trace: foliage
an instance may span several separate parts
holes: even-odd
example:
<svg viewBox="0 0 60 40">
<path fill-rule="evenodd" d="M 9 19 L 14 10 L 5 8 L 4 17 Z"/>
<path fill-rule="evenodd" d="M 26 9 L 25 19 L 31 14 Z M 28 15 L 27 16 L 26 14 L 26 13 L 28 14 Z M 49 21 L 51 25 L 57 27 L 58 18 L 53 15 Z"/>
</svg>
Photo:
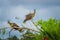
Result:
<svg viewBox="0 0 60 40">
<path fill-rule="evenodd" d="M 40 28 L 44 31 L 42 32 L 40 32 L 40 37 L 43 38 L 44 36 L 48 38 L 50 40 L 60 40 L 60 30 L 59 32 L 60 28 L 60 20 L 58 20 L 50 18 L 50 19 L 46 21 L 40 20 L 36 23 L 40 26 L 42 27 Z"/>
<path fill-rule="evenodd" d="M 41 19 L 41 20 L 38 21 L 36 25 L 41 27 L 41 29 L 39 29 L 39 34 L 38 34 L 33 31 L 32 33 L 29 28 L 26 33 L 22 35 L 23 37 L 24 38 L 19 39 L 15 36 L 11 37 L 8 37 L 7 40 L 60 40 L 60 20 L 58 20 L 50 18 L 50 19 L 45 21 Z M 2 28 L 4 29 L 0 29 L 0 34 L 4 35 L 6 31 L 6 28 Z M 0 40 L 2 40 L 1 37 Z M 25 29 L 26 29 L 26 28 L 25 27 Z M 33 32 L 34 32 L 34 33 L 33 34 Z"/>
<path fill-rule="evenodd" d="M 6 28 L 2 28 L 1 30 L 0 28 L 0 34 L 4 35 L 6 31 Z"/>
<path fill-rule="evenodd" d="M 20 40 L 15 36 L 7 38 L 9 40 Z"/>
</svg>

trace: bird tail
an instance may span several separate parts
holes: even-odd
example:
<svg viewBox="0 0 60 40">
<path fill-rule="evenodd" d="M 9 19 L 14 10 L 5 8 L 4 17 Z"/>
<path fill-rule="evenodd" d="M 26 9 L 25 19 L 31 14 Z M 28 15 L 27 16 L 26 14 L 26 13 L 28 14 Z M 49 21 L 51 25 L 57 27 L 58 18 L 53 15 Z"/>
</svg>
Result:
<svg viewBox="0 0 60 40">
<path fill-rule="evenodd" d="M 24 20 L 23 23 L 24 23 L 28 20 Z"/>
</svg>

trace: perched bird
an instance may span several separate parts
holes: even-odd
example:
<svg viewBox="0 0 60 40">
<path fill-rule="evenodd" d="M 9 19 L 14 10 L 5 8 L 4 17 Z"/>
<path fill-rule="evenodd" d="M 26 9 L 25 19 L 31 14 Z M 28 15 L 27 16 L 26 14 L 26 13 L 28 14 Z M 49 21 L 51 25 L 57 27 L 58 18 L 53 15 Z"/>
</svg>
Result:
<svg viewBox="0 0 60 40">
<path fill-rule="evenodd" d="M 13 29 L 18 30 L 19 28 L 19 26 L 17 24 L 13 23 L 12 24 L 9 20 L 8 23 Z"/>
<path fill-rule="evenodd" d="M 29 20 L 30 20 L 35 16 L 36 10 L 35 8 L 33 13 L 29 13 L 28 16 L 27 14 L 25 20 L 22 22 L 24 23 Z"/>
</svg>

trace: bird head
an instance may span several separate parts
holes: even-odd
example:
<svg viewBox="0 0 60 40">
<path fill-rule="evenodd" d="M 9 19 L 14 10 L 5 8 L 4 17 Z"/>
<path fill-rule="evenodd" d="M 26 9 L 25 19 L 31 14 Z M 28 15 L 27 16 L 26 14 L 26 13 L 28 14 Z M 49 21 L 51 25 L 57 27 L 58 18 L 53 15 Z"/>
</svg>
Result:
<svg viewBox="0 0 60 40">
<path fill-rule="evenodd" d="M 36 13 L 36 9 L 34 9 L 34 13 L 31 15 L 34 17 Z"/>
<path fill-rule="evenodd" d="M 12 24 L 8 19 L 8 23 L 11 27 Z"/>
<path fill-rule="evenodd" d="M 34 9 L 34 15 L 36 13 L 36 9 Z"/>
</svg>

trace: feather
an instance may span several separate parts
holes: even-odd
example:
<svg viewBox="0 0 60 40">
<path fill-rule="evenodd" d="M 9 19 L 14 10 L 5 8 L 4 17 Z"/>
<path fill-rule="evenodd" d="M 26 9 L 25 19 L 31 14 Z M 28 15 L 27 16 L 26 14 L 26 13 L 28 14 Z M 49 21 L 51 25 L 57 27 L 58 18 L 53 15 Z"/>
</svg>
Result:
<svg viewBox="0 0 60 40">
<path fill-rule="evenodd" d="M 34 8 L 34 12 L 27 15 L 26 16 L 25 20 L 22 22 L 24 23 L 29 20 L 30 20 L 35 16 L 36 10 Z"/>
</svg>

